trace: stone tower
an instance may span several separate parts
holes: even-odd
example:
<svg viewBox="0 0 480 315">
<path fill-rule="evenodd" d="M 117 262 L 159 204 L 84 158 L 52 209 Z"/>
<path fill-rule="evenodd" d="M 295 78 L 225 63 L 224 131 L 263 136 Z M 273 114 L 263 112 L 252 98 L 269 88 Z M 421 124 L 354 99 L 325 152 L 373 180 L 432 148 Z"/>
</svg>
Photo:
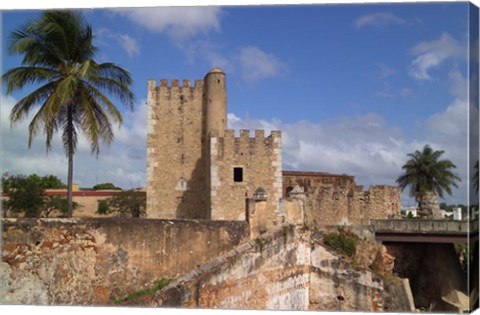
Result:
<svg viewBox="0 0 480 315">
<path fill-rule="evenodd" d="M 223 137 L 224 131 L 227 127 L 227 119 L 226 106 L 227 102 L 226 97 L 226 82 L 225 74 L 220 68 L 214 68 L 205 76 L 204 83 L 205 97 L 204 101 L 206 108 L 206 134 L 207 138 L 215 129 L 219 137 Z"/>
<path fill-rule="evenodd" d="M 274 225 L 279 221 L 278 216 L 279 200 L 282 196 L 281 141 L 281 132 L 273 131 L 267 138 L 262 130 L 255 131 L 255 137 L 251 138 L 248 130 L 242 130 L 239 138 L 234 136 L 234 130 L 227 130 L 226 87 L 226 75 L 220 68 L 214 68 L 201 80 L 196 80 L 192 88 L 188 80 L 183 80 L 183 86 L 179 86 L 179 80 L 172 80 L 170 87 L 166 80 L 161 80 L 158 87 L 153 79 L 148 82 L 147 105 L 148 109 L 147 144 L 147 216 L 151 218 L 183 219 L 242 220 L 248 219 L 246 212 L 248 200 L 261 191 L 261 217 L 270 222 L 266 226 Z"/>
</svg>

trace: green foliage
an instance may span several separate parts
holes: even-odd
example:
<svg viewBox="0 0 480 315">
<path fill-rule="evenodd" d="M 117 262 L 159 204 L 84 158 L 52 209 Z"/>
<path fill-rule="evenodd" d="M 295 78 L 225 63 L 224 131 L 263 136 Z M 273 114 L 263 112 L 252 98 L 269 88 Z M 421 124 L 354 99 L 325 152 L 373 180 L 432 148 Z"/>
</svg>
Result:
<svg viewBox="0 0 480 315">
<path fill-rule="evenodd" d="M 44 203 L 42 208 L 42 212 L 45 217 L 49 217 L 49 215 L 55 211 L 58 211 L 64 215 L 67 213 L 68 209 L 67 199 L 65 197 L 57 196 L 44 196 Z M 74 210 L 78 208 L 79 206 L 78 202 L 73 202 L 73 208 Z"/>
<path fill-rule="evenodd" d="M 122 302 L 126 302 L 142 296 L 153 294 L 158 291 L 162 289 L 171 283 L 172 279 L 168 278 L 162 278 L 156 282 L 154 286 L 154 287 L 138 291 L 128 294 L 125 298 L 121 299 L 117 299 L 113 302 L 116 304 L 121 304 Z"/>
<path fill-rule="evenodd" d="M 460 257 L 464 260 L 467 260 L 463 263 L 465 263 L 465 265 L 472 264 L 474 259 L 474 248 L 475 244 L 476 243 L 472 242 L 468 245 L 464 243 L 455 243 L 454 245 L 455 251 L 459 257 Z"/>
<path fill-rule="evenodd" d="M 413 198 L 428 192 L 433 192 L 442 198 L 445 193 L 452 194 L 451 186 L 459 188 L 455 181 L 462 181 L 452 170 L 457 167 L 449 160 L 438 160 L 445 151 L 435 151 L 426 144 L 421 152 L 417 150 L 416 152 L 406 155 L 410 158 L 402 168 L 405 172 L 395 180 L 403 191 L 406 187 L 410 187 L 410 194 Z"/>
<path fill-rule="evenodd" d="M 112 213 L 116 213 L 122 217 L 128 217 L 137 218 L 145 215 L 146 209 L 146 193 L 139 191 L 128 190 L 119 192 L 107 199 L 98 202 L 97 212 L 98 214 L 107 215 Z"/>
<path fill-rule="evenodd" d="M 109 204 L 108 205 L 108 200 L 99 200 L 98 203 L 97 210 L 97 214 L 106 215 L 110 213 Z"/>
<path fill-rule="evenodd" d="M 333 233 L 328 233 L 324 235 L 324 243 L 332 248 L 337 251 L 343 254 L 351 257 L 351 256 L 355 255 L 356 251 L 356 243 L 359 238 L 355 235 L 347 232 L 337 233 L 331 232 Z"/>
<path fill-rule="evenodd" d="M 406 214 L 406 219 L 415 219 L 414 214 L 413 216 L 412 212 L 408 212 L 407 216 Z"/>
<path fill-rule="evenodd" d="M 118 187 L 111 183 L 101 183 L 94 186 L 93 187 L 94 190 L 123 190 L 119 187 Z"/>
<path fill-rule="evenodd" d="M 35 174 L 27 176 L 21 175 L 17 175 L 6 178 L 2 178 L 2 186 L 9 198 L 4 203 L 5 210 L 15 213 L 23 213 L 25 217 L 38 217 L 42 216 L 47 217 L 55 210 L 64 214 L 67 210 L 67 199 L 60 196 L 46 196 L 44 193 L 45 189 L 66 188 L 60 179 L 53 175 L 49 175 L 41 177 Z M 79 204 L 73 201 L 73 209 L 78 208 Z"/>
<path fill-rule="evenodd" d="M 12 176 L 5 180 L 4 190 L 8 195 L 9 198 L 4 201 L 4 209 L 13 213 L 23 213 L 25 217 L 37 217 L 41 214 L 44 204 L 44 189 L 42 186 L 38 176 L 34 174 L 27 177 L 22 175 Z"/>
<path fill-rule="evenodd" d="M 40 178 L 42 184 L 41 184 L 44 189 L 65 189 L 67 186 L 57 177 L 53 175 L 48 175 Z"/>
<path fill-rule="evenodd" d="M 41 132 L 45 135 L 47 152 L 52 148 L 54 134 L 60 130 L 62 134 L 62 141 L 68 160 L 68 191 L 72 192 L 73 158 L 78 141 L 78 132 L 81 131 L 89 141 L 92 153 L 99 155 L 100 142 L 110 144 L 114 137 L 112 123 L 122 125 L 122 117 L 120 112 L 107 95 L 117 98 L 129 108 L 133 108 L 134 96 L 130 89 L 132 78 L 127 71 L 112 63 L 97 63 L 94 58 L 98 49 L 93 44 L 93 31 L 81 11 L 61 10 L 45 10 L 39 17 L 20 27 L 8 35 L 8 53 L 22 56 L 22 66 L 10 69 L 1 76 L 6 86 L 6 95 L 11 94 L 32 85 L 34 89 L 16 103 L 10 112 L 10 122 L 15 125 L 31 114 L 34 108 L 38 108 L 28 127 L 28 143 L 30 148 L 34 136 Z M 68 194 L 68 217 L 72 215 L 72 206 L 71 194 Z"/>
</svg>

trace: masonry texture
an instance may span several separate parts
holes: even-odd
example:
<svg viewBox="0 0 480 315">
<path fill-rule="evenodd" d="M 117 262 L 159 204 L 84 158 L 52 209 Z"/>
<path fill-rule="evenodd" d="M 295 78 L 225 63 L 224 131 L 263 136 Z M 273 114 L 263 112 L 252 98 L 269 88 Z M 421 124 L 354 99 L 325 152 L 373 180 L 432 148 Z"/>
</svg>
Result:
<svg viewBox="0 0 480 315">
<path fill-rule="evenodd" d="M 282 223 L 306 224 L 313 227 L 328 224 L 359 224 L 371 218 L 385 218 L 399 215 L 400 205 L 400 191 L 397 187 L 383 186 L 371 186 L 369 190 L 355 184 L 354 176 L 312 172 L 300 172 L 282 171 L 282 148 L 280 131 L 273 131 L 267 136 L 263 130 L 255 130 L 254 135 L 248 130 L 241 130 L 239 137 L 235 137 L 234 130 L 227 129 L 226 117 L 227 109 L 226 76 L 221 69 L 214 68 L 201 80 L 196 80 L 194 86 L 190 86 L 190 81 L 184 79 L 182 87 L 176 79 L 169 86 L 167 80 L 161 80 L 158 87 L 153 79 L 148 82 L 147 193 L 147 217 L 173 219 L 247 220 L 250 224 L 251 236 L 254 237 Z M 296 195 L 292 196 L 290 192 L 295 189 Z"/>
<path fill-rule="evenodd" d="M 264 130 L 258 130 L 251 136 L 249 130 L 242 130 L 239 137 L 235 137 L 234 130 L 227 130 L 226 77 L 222 70 L 214 68 L 201 80 L 196 80 L 193 88 L 187 79 L 180 88 L 178 80 L 172 80 L 170 87 L 166 80 L 161 80 L 158 87 L 153 79 L 148 82 L 147 173 L 147 214 L 149 218 L 182 219 L 247 220 L 246 200 L 255 198 L 257 192 L 261 192 L 266 202 L 262 208 L 262 217 L 264 228 L 270 228 L 282 222 L 279 216 L 279 201 L 282 196 L 281 135 L 280 131 L 272 131 L 270 135 L 265 135 Z"/>
<path fill-rule="evenodd" d="M 283 185 L 284 189 L 283 194 L 287 201 L 291 201 L 293 197 L 291 193 L 297 185 L 303 192 L 304 198 L 302 202 L 304 207 L 305 223 L 308 226 L 358 224 L 367 223 L 369 219 L 385 219 L 388 217 L 398 217 L 400 214 L 401 196 L 400 189 L 397 187 L 382 185 L 373 185 L 366 191 L 363 186 L 356 185 L 355 180 L 353 176 L 314 172 L 283 171 Z M 292 207 L 290 204 L 285 207 Z"/>
<path fill-rule="evenodd" d="M 188 272 L 249 238 L 247 222 L 198 221 L 194 220 L 184 221 L 154 220 L 138 219 L 122 220 L 118 219 L 23 219 L 2 221 L 3 227 L 2 268 L 0 286 L 0 301 L 5 304 L 24 304 L 55 305 L 68 304 L 91 305 L 111 304 L 114 299 L 123 297 L 129 293 L 150 287 L 160 278 L 173 278 Z"/>
<path fill-rule="evenodd" d="M 270 231 L 258 238 L 242 245 L 227 253 L 216 258 L 207 264 L 178 279 L 148 300 L 140 300 L 150 306 L 163 306 L 215 308 L 286 310 L 310 310 L 339 311 L 343 310 L 368 311 L 383 311 L 383 284 L 381 278 L 370 271 L 361 267 L 353 268 L 352 263 L 315 241 L 317 234 L 306 228 L 284 225 Z M 134 301 L 130 304 L 135 304 L 140 301 Z"/>
</svg>

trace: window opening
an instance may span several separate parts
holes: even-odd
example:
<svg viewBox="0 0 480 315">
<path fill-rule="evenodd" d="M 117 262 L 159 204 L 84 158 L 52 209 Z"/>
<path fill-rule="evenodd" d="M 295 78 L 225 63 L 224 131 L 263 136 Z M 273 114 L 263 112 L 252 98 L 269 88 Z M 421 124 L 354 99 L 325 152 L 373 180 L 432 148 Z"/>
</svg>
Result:
<svg viewBox="0 0 480 315">
<path fill-rule="evenodd" d="M 233 176 L 234 182 L 243 182 L 243 168 L 239 167 L 235 167 L 233 170 Z"/>
</svg>

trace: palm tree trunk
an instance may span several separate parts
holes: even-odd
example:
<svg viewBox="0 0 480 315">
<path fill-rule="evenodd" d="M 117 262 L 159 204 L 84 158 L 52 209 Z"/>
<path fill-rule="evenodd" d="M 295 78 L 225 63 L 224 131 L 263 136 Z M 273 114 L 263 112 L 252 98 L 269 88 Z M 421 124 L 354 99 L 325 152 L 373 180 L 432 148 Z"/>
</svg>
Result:
<svg viewBox="0 0 480 315">
<path fill-rule="evenodd" d="M 73 189 L 72 191 L 73 185 L 73 118 L 72 107 L 70 104 L 68 107 L 67 119 L 68 119 L 68 158 L 68 167 L 67 190 L 67 217 L 71 219 L 73 212 Z"/>
<path fill-rule="evenodd" d="M 418 203 L 418 207 L 419 209 L 418 214 L 420 218 L 429 219 L 442 219 L 442 217 L 440 209 L 435 193 L 430 191 L 421 194 L 417 194 L 416 199 Z"/>
</svg>

